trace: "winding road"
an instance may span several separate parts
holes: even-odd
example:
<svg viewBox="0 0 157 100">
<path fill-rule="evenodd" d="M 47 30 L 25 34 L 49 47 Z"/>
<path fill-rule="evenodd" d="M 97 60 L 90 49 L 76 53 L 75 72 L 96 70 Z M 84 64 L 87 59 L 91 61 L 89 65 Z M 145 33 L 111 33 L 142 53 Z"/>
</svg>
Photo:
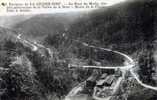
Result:
<svg viewBox="0 0 157 100">
<path fill-rule="evenodd" d="M 119 56 L 123 56 L 128 62 L 128 64 L 124 66 L 111 67 L 103 66 L 83 66 L 81 67 L 88 68 L 92 68 L 107 69 L 120 69 L 122 71 L 123 75 L 124 76 L 125 76 L 125 72 L 128 71 L 130 71 L 132 77 L 135 78 L 138 83 L 142 86 L 146 88 L 151 89 L 157 91 L 157 87 L 156 87 L 149 85 L 146 84 L 141 81 L 138 76 L 134 71 L 134 68 L 136 64 L 133 59 L 129 56 L 125 54 L 118 51 L 110 50 L 112 49 L 107 49 L 99 47 L 98 47 L 91 45 L 87 44 L 87 43 L 76 40 L 73 41 L 78 42 L 85 46 L 93 48 L 100 49 L 106 51 L 112 52 L 121 55 Z M 32 51 L 36 51 L 40 48 L 44 48 L 48 51 L 51 56 L 53 55 L 53 53 L 50 48 L 48 48 L 36 42 L 33 43 L 33 42 L 26 40 L 21 38 L 21 36 L 23 35 L 19 34 L 15 37 L 19 40 L 25 44 L 27 44 L 32 47 Z M 80 90 L 80 87 L 82 83 L 81 83 L 70 92 L 69 93 L 67 96 L 76 94 L 77 91 Z M 68 66 L 77 67 L 76 65 L 75 65 L 70 65 Z"/>
<path fill-rule="evenodd" d="M 112 49 L 107 49 L 99 47 L 98 47 L 91 45 L 87 44 L 87 43 L 76 40 L 73 41 L 78 42 L 85 46 L 98 49 L 102 49 L 102 50 L 111 52 L 121 55 L 119 56 L 123 56 L 126 60 L 130 61 L 124 66 L 109 67 L 105 66 L 82 66 L 80 67 L 87 68 L 91 68 L 106 69 L 120 69 L 122 73 L 123 78 L 124 77 L 126 73 L 126 71 L 129 71 L 130 72 L 132 77 L 135 78 L 138 83 L 142 86 L 146 88 L 151 89 L 157 91 L 157 87 L 156 87 L 149 85 L 146 84 L 141 81 L 138 76 L 134 71 L 134 66 L 135 68 L 136 64 L 133 59 L 129 56 L 125 54 L 118 51 L 110 50 Z M 80 83 L 79 85 L 72 89 L 66 97 L 65 100 L 73 100 L 69 98 L 69 97 L 73 95 L 73 96 L 76 95 L 77 92 L 80 91 L 80 85 L 81 87 Z M 79 67 L 76 65 L 71 65 L 73 64 L 69 65 L 69 67 Z M 117 85 L 116 83 L 117 87 L 115 88 L 119 87 L 118 85 L 120 85 L 119 83 L 121 82 L 117 82 Z M 101 99 L 97 99 L 95 100 L 99 100 Z"/>
<path fill-rule="evenodd" d="M 40 48 L 43 48 L 48 51 L 49 55 L 52 57 L 53 57 L 53 53 L 50 48 L 45 47 L 44 45 L 40 44 L 35 41 L 34 42 L 24 39 L 21 38 L 22 34 L 19 34 L 15 37 L 23 43 L 27 45 L 31 46 L 32 51 L 36 51 Z"/>
</svg>

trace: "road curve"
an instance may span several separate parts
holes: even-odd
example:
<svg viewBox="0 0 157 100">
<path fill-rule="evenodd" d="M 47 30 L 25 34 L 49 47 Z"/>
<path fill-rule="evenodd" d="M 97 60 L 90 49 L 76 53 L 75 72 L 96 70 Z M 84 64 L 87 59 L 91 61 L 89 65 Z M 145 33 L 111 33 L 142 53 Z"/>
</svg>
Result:
<svg viewBox="0 0 157 100">
<path fill-rule="evenodd" d="M 116 67 L 112 67 L 100 66 L 81 66 L 84 68 L 92 68 L 107 69 L 115 69 L 119 68 L 124 74 L 124 76 L 126 71 L 130 71 L 131 74 L 133 78 L 135 78 L 138 83 L 142 86 L 146 88 L 151 89 L 157 91 L 157 87 L 151 86 L 144 83 L 140 80 L 133 70 L 133 66 L 134 68 L 136 64 L 133 59 L 129 56 L 125 54 L 118 51 L 110 50 L 112 49 L 107 49 L 99 47 L 98 47 L 91 45 L 87 44 L 87 43 L 76 40 L 73 41 L 78 42 L 85 46 L 93 48 L 101 49 L 105 51 L 109 51 L 120 55 L 124 57 L 129 61 L 128 65 Z M 69 94 L 72 93 L 72 91 L 76 94 L 77 91 L 74 90 L 79 90 L 76 88 L 79 88 L 80 84 L 79 85 L 75 87 L 75 88 L 71 90 L 71 91 L 67 96 L 67 97 L 73 94 Z M 70 65 L 69 66 L 75 67 L 78 65 Z M 64 99 L 67 100 L 69 99 Z"/>
<path fill-rule="evenodd" d="M 87 46 L 94 48 L 103 49 L 101 50 L 110 51 L 116 53 L 126 58 L 126 60 L 127 58 L 130 64 L 122 67 L 125 67 L 126 67 L 126 70 L 127 68 L 130 72 L 132 76 L 133 77 L 134 77 L 139 84 L 144 87 L 149 89 L 156 90 L 157 92 L 157 87 L 156 87 L 149 85 L 146 84 L 142 82 L 134 72 L 133 70 L 133 66 L 134 68 L 136 64 L 135 63 L 133 59 L 129 56 L 125 54 L 118 51 L 114 51 L 110 49 L 100 48 L 102 47 L 97 47 L 92 45 L 88 45 L 88 44 L 83 42 L 82 45 Z M 121 68 L 122 72 L 124 70 L 125 72 L 125 68 L 124 69 L 121 67 L 118 68 Z M 117 69 L 117 67 L 111 67 L 113 70 L 114 68 Z M 101 68 L 99 69 L 103 68 L 103 66 L 99 67 L 99 66 L 97 67 Z M 106 69 L 109 69 L 109 67 L 106 67 Z M 90 68 L 92 66 L 88 66 Z M 96 68 L 97 66 L 93 66 Z M 80 40 L 79 43 L 81 43 Z M 84 67 L 88 67 L 86 66 L 84 66 Z"/>
<path fill-rule="evenodd" d="M 85 68 L 93 68 L 108 69 L 115 69 L 120 68 L 121 70 L 125 72 L 127 70 L 129 70 L 133 78 L 134 77 L 140 85 L 146 88 L 150 89 L 155 90 L 157 91 L 157 87 L 151 86 L 146 84 L 142 82 L 134 72 L 133 69 L 134 66 L 135 68 L 135 63 L 133 59 L 129 56 L 125 54 L 118 51 L 110 50 L 112 49 L 107 49 L 99 47 L 98 47 L 91 45 L 87 44 L 87 43 L 76 40 L 73 41 L 78 42 L 85 46 L 86 46 L 94 48 L 101 49 L 105 51 L 109 51 L 120 55 L 124 57 L 129 61 L 129 65 L 117 67 L 112 67 L 98 66 L 82 66 Z M 31 50 L 36 51 L 38 50 L 38 46 L 43 47 L 44 48 L 46 48 L 51 55 L 52 53 L 52 51 L 48 48 L 47 48 L 44 46 L 40 44 L 37 43 L 35 44 L 39 45 L 37 46 L 34 44 L 28 41 L 21 38 L 21 34 L 19 34 L 15 37 L 20 40 L 27 44 L 31 45 L 33 48 L 33 49 Z"/>
<path fill-rule="evenodd" d="M 34 42 L 26 40 L 21 38 L 22 34 L 17 34 L 19 35 L 15 36 L 16 38 L 26 44 L 30 45 L 32 47 L 32 51 L 36 51 L 40 48 L 42 48 L 46 49 L 51 57 L 53 56 L 53 51 L 52 53 L 51 49 L 46 47 L 41 44 L 37 43 L 36 41 Z M 17 41 L 17 40 L 16 39 L 16 41 Z"/>
<path fill-rule="evenodd" d="M 151 89 L 157 91 L 157 87 L 156 87 L 149 85 L 143 83 L 134 72 L 133 69 L 130 69 L 130 72 L 132 75 L 137 81 L 140 85 L 146 88 Z"/>
<path fill-rule="evenodd" d="M 32 47 L 33 47 L 32 51 L 37 51 L 38 49 L 39 48 L 27 40 L 21 38 L 22 34 L 19 34 L 16 36 L 18 40 L 22 41 L 22 42 L 31 46 Z"/>
</svg>

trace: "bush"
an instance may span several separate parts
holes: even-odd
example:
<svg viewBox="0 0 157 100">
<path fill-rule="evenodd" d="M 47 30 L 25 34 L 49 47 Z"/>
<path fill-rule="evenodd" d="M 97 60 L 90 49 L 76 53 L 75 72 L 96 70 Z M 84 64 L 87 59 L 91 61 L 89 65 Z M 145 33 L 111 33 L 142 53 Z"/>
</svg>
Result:
<svg viewBox="0 0 157 100">
<path fill-rule="evenodd" d="M 18 58 L 21 59 L 23 61 L 22 64 L 13 64 L 10 68 L 8 72 L 2 76 L 2 78 L 5 83 L 6 87 L 6 91 L 2 96 L 2 100 L 11 100 L 9 99 L 16 100 L 39 100 L 39 98 L 40 94 L 38 89 L 37 87 L 39 84 L 37 80 L 36 80 L 34 76 L 36 74 L 31 70 L 32 66 L 30 66 L 28 59 L 26 59 Z M 25 59 L 25 63 L 24 61 Z"/>
</svg>

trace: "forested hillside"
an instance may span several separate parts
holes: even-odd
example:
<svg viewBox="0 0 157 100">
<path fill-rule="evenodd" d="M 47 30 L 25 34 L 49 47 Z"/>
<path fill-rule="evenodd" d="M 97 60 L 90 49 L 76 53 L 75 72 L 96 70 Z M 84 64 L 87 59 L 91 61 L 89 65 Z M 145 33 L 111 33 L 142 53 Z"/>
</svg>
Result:
<svg viewBox="0 0 157 100">
<path fill-rule="evenodd" d="M 130 2 L 125 2 L 127 3 L 117 5 L 113 7 L 106 8 L 106 9 L 91 13 L 89 18 L 85 20 L 83 19 L 71 25 L 71 27 L 69 31 L 68 32 L 70 38 L 81 41 L 101 47 L 110 48 L 114 50 L 118 50 L 132 56 L 134 60 L 137 60 L 140 69 L 139 72 L 141 76 L 140 76 L 143 81 L 148 84 L 156 84 L 156 82 L 152 81 L 152 77 L 156 72 L 156 63 L 153 57 L 156 50 L 156 42 L 157 32 L 156 34 L 157 20 L 156 12 L 157 10 L 157 3 L 154 1 L 134 1 Z"/>
<path fill-rule="evenodd" d="M 18 23 L 13 26 L 13 29 L 16 29 L 24 33 L 25 35 L 30 37 L 30 36 L 34 38 L 37 37 L 44 37 L 48 35 L 51 35 L 61 33 L 68 28 L 70 27 L 68 26 L 72 23 L 78 18 L 82 16 L 82 14 L 78 15 L 80 14 L 75 13 L 69 14 L 71 13 L 65 14 L 67 13 L 60 13 L 58 14 L 49 14 L 35 15 L 31 17 L 31 18 L 24 21 L 22 21 Z"/>
<path fill-rule="evenodd" d="M 131 56 L 137 63 L 139 78 L 145 83 L 150 85 L 157 86 L 157 81 L 152 77 L 156 75 L 156 67 L 157 61 L 153 58 L 156 50 L 156 37 L 157 17 L 156 15 L 157 3 L 152 1 L 148 1 L 137 1 L 127 2 L 113 6 L 109 7 L 86 14 L 82 16 L 74 16 L 77 18 L 69 19 L 72 17 L 64 17 L 58 16 L 54 17 L 46 15 L 38 15 L 20 23 L 16 24 L 14 27 L 14 31 L 3 28 L 0 28 L 0 38 L 2 38 L 0 42 L 0 67 L 7 69 L 0 74 L 0 84 L 1 88 L 0 92 L 1 100 L 54 100 L 58 99 L 63 100 L 64 98 L 72 88 L 89 77 L 93 73 L 93 69 L 72 68 L 68 68 L 68 64 L 72 63 L 77 65 L 102 65 L 115 66 L 120 65 L 121 67 L 123 62 L 124 64 L 124 59 L 110 52 L 103 53 L 105 52 L 103 50 L 90 48 L 81 44 L 85 43 L 99 47 L 108 48 L 113 50 L 117 50 L 127 54 Z M 138 100 L 135 98 L 139 98 L 139 100 L 155 100 L 156 92 L 142 87 L 134 81 L 126 80 L 126 86 L 124 86 L 127 90 L 128 100 Z M 18 41 L 16 37 L 19 33 L 23 33 L 23 37 L 28 38 L 29 41 L 35 41 L 37 37 L 41 39 L 40 43 L 52 50 L 54 56 L 55 57 L 51 58 L 39 51 L 32 51 L 31 48 L 25 46 L 22 42 Z M 137 94 L 138 89 L 144 91 L 140 93 L 140 98 Z M 145 99 L 144 97 L 149 90 L 150 94 Z M 97 70 L 100 75 L 105 70 Z M 129 85 L 130 83 L 132 87 Z"/>
<path fill-rule="evenodd" d="M 84 80 L 91 74 L 92 70 L 87 70 L 89 69 L 83 70 L 78 68 L 78 69 L 69 70 L 68 67 L 68 63 L 67 61 L 61 62 L 57 61 L 60 59 L 52 59 L 43 53 L 44 54 L 38 53 L 41 51 L 40 50 L 36 52 L 32 51 L 30 47 L 28 45 L 27 47 L 13 36 L 16 35 L 13 31 L 4 28 L 0 28 L 3 33 L 4 34 L 0 33 L 5 37 L 1 40 L 0 49 L 0 71 L 1 69 L 0 78 L 0 88 L 1 88 L 0 92 L 0 96 L 1 100 L 50 100 L 63 99 L 65 95 L 69 92 L 72 87 L 78 83 Z"/>
<path fill-rule="evenodd" d="M 156 17 L 156 11 L 157 7 L 156 6 L 156 2 L 146 2 L 148 1 L 142 2 L 139 1 L 135 2 L 128 2 L 107 8 L 106 9 L 91 13 L 89 16 L 91 16 L 86 20 L 82 19 L 71 25 L 71 27 L 69 31 L 70 36 L 73 38 L 80 39 L 83 41 L 88 42 L 92 44 L 97 44 L 103 46 L 109 46 L 113 45 L 114 48 L 114 45 L 116 49 L 125 49 L 124 52 L 128 52 L 128 54 L 130 50 L 131 53 L 136 50 L 141 48 L 142 44 L 145 44 L 145 42 L 151 41 L 156 39 L 156 26 L 157 22 Z"/>
</svg>

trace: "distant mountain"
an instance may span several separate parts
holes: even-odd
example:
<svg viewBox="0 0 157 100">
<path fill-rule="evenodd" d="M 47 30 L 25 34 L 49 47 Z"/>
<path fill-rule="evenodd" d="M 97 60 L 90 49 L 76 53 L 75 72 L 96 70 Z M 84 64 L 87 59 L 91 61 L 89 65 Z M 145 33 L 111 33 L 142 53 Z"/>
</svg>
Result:
<svg viewBox="0 0 157 100">
<path fill-rule="evenodd" d="M 68 14 L 70 13 L 64 13 L 66 14 L 62 13 L 64 14 L 60 13 L 62 14 L 48 14 L 36 15 L 33 17 L 27 20 L 21 22 L 14 25 L 14 29 L 20 30 L 21 31 L 28 36 L 37 37 L 44 37 L 45 35 L 52 34 L 62 33 L 63 32 L 69 28 L 69 25 L 74 22 L 77 18 L 82 17 L 82 14 L 72 13 Z"/>
<path fill-rule="evenodd" d="M 32 15 L 14 15 L 10 16 L 0 16 L 0 26 L 3 27 L 8 28 L 12 28 L 15 24 L 20 23 L 20 22 L 28 19 L 32 17 Z"/>
</svg>

